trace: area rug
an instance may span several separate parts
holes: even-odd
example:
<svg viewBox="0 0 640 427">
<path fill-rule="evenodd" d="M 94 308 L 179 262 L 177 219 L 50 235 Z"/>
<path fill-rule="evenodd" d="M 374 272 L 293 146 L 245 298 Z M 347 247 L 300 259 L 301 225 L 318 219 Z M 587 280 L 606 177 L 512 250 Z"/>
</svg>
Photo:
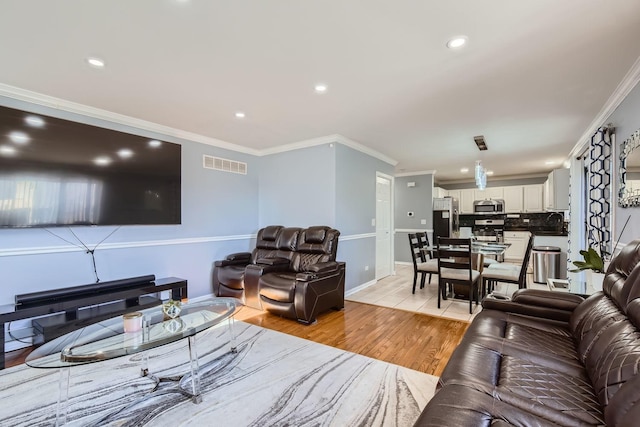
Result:
<svg viewBox="0 0 640 427">
<path fill-rule="evenodd" d="M 235 322 L 238 353 L 231 353 L 227 327 L 212 328 L 196 336 L 203 396 L 203 403 L 195 404 L 186 396 L 176 391 L 173 383 L 163 383 L 153 392 L 155 384 L 147 378 L 139 376 L 141 354 L 71 368 L 68 425 L 79 426 L 310 426 L 411 426 L 434 393 L 437 377 L 242 322 Z M 0 371 L 0 425 L 23 426 L 49 426 L 54 425 L 60 373 L 55 369 L 36 369 L 21 365 Z M 149 369 L 159 376 L 174 376 L 189 371 L 187 341 L 183 341 L 149 351 Z"/>
</svg>

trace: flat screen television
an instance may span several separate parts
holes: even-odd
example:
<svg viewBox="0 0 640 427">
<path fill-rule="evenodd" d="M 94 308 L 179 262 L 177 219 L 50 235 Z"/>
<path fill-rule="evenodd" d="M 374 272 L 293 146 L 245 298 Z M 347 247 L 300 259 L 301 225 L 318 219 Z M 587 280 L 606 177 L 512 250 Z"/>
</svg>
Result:
<svg viewBox="0 0 640 427">
<path fill-rule="evenodd" d="M 17 228 L 83 225 L 140 225 L 181 223 L 181 145 L 43 115 L 0 106 L 0 228 Z"/>
</svg>

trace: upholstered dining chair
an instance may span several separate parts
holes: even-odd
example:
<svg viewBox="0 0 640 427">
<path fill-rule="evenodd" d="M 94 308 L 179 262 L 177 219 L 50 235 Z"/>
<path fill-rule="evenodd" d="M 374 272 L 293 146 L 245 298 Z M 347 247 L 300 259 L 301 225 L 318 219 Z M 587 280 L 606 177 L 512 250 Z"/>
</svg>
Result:
<svg viewBox="0 0 640 427">
<path fill-rule="evenodd" d="M 424 288 L 426 275 L 428 275 L 430 283 L 432 274 L 437 274 L 438 270 L 437 261 L 433 259 L 427 259 L 423 251 L 424 243 L 416 234 L 418 233 L 409 233 L 408 236 L 409 237 L 410 247 L 414 271 L 412 294 L 415 294 L 418 275 L 421 274 L 420 289 Z"/>
<path fill-rule="evenodd" d="M 535 236 L 530 234 L 529 239 L 522 264 L 518 269 L 518 266 L 508 266 L 501 264 L 491 265 L 483 270 L 482 277 L 482 293 L 483 297 L 494 290 L 493 288 L 497 282 L 518 284 L 519 289 L 523 289 L 526 288 L 526 278 L 527 270 L 533 246 Z"/>
<path fill-rule="evenodd" d="M 472 268 L 471 239 L 450 238 L 438 237 L 437 245 L 438 281 L 439 286 L 438 295 L 438 308 L 440 308 L 441 302 L 441 298 L 445 298 L 446 285 L 461 285 L 469 287 L 469 309 L 470 315 L 473 311 L 473 300 L 478 304 L 479 285 L 481 274 L 480 272 Z"/>
</svg>

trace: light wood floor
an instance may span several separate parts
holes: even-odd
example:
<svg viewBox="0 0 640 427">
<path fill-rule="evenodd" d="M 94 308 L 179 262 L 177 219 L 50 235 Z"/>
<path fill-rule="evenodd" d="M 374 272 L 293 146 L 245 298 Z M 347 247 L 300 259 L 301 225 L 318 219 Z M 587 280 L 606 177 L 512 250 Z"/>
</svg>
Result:
<svg viewBox="0 0 640 427">
<path fill-rule="evenodd" d="M 366 356 L 434 375 L 439 376 L 455 348 L 459 343 L 468 326 L 468 322 L 435 317 L 423 314 L 355 302 L 345 301 L 345 310 L 328 312 L 318 316 L 318 322 L 308 326 L 267 313 L 261 313 L 242 320 L 246 322 Z"/>
<path fill-rule="evenodd" d="M 330 311 L 319 316 L 317 323 L 308 326 L 267 313 L 246 311 L 237 317 L 246 322 L 309 340 L 430 374 L 439 377 L 451 354 L 462 338 L 468 326 L 467 322 L 435 317 L 423 314 L 355 302 L 346 301 L 344 311 Z M 6 353 L 6 366 L 10 367 L 23 363 L 31 348 Z"/>
</svg>

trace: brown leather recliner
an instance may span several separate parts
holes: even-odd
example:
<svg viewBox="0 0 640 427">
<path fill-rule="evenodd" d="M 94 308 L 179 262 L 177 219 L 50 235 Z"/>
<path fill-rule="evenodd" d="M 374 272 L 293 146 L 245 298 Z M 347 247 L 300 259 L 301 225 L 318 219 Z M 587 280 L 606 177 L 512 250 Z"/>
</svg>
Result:
<svg viewBox="0 0 640 427">
<path fill-rule="evenodd" d="M 215 261 L 212 277 L 213 289 L 214 295 L 221 297 L 232 297 L 240 299 L 244 301 L 244 276 L 246 266 L 250 264 L 255 263 L 257 259 L 273 257 L 276 251 L 276 241 L 280 231 L 285 227 L 278 225 L 273 225 L 260 229 L 257 234 L 256 247 L 252 252 L 244 252 L 231 254 L 227 256 L 225 260 Z"/>
<path fill-rule="evenodd" d="M 345 263 L 335 261 L 340 231 L 324 226 L 317 226 L 304 229 L 296 228 L 285 228 L 281 230 L 277 242 L 277 251 L 270 257 L 265 257 L 246 267 L 244 280 L 245 285 L 246 305 L 261 309 L 308 324 L 313 323 L 318 314 L 329 309 L 342 309 L 344 305 Z"/>
</svg>

